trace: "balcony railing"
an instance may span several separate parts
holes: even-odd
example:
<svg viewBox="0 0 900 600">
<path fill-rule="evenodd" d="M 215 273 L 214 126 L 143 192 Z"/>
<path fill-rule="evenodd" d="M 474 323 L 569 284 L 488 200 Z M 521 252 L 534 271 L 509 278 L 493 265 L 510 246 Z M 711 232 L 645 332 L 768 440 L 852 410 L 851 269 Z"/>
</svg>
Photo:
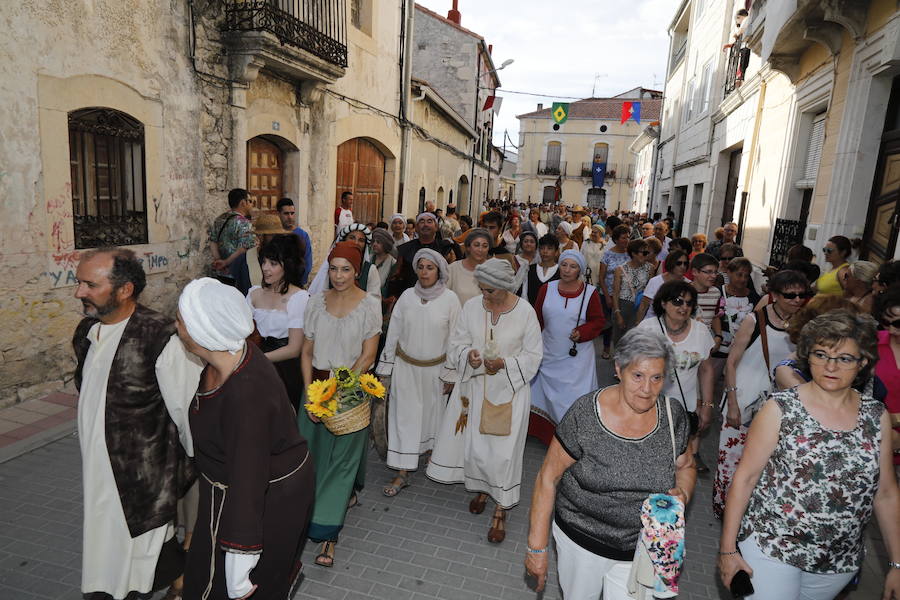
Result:
<svg viewBox="0 0 900 600">
<path fill-rule="evenodd" d="M 741 56 L 747 54 L 743 51 L 746 47 L 739 38 L 733 44 L 729 52 L 725 75 L 724 92 L 723 97 L 726 97 L 743 82 L 744 76 L 743 70 L 747 66 L 742 64 Z"/>
<path fill-rule="evenodd" d="M 341 67 L 347 67 L 347 58 L 345 0 L 225 0 L 225 31 L 263 31 L 275 35 L 280 43 L 304 50 L 319 58 Z"/>
<path fill-rule="evenodd" d="M 780 269 L 787 261 L 787 257 L 788 251 L 792 246 L 803 243 L 805 231 L 805 223 L 798 220 L 779 219 L 776 219 L 773 235 L 769 265 Z"/>
<path fill-rule="evenodd" d="M 537 172 L 538 175 L 565 175 L 567 162 L 563 161 L 539 161 Z"/>
<path fill-rule="evenodd" d="M 593 162 L 583 162 L 581 170 L 581 177 L 590 178 L 593 176 Z"/>
</svg>

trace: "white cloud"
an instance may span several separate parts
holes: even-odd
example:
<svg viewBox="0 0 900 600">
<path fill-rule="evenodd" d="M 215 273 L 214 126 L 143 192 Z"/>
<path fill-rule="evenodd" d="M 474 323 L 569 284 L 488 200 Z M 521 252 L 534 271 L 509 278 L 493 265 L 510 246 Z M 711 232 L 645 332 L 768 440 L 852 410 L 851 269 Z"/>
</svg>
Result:
<svg viewBox="0 0 900 600">
<path fill-rule="evenodd" d="M 546 106 L 563 96 L 590 97 L 596 73 L 603 75 L 597 81 L 596 95 L 600 97 L 614 95 L 638 86 L 663 90 L 668 46 L 667 28 L 677 7 L 673 0 L 632 0 L 626 3 L 612 0 L 576 0 L 541 2 L 534 0 L 460 0 L 459 9 L 462 15 L 461 25 L 484 37 L 488 44 L 493 44 L 493 59 L 498 65 L 508 58 L 516 59 L 514 63 L 499 73 L 502 84 L 498 94 L 504 97 L 502 109 L 495 123 L 494 144 L 502 145 L 504 128 L 508 130 L 512 140 L 517 142 L 518 122 L 514 115 L 535 110 L 538 102 Z M 445 16 L 452 5 L 452 0 L 419 0 L 419 4 Z M 503 89 L 557 95 L 545 97 L 504 94 Z"/>
</svg>

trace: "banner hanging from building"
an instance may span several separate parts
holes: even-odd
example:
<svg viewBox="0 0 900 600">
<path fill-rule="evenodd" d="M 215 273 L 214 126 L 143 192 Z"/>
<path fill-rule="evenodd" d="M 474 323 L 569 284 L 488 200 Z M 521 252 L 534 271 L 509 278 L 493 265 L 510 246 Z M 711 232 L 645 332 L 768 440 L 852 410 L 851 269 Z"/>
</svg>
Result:
<svg viewBox="0 0 900 600">
<path fill-rule="evenodd" d="M 641 102 L 624 101 L 622 105 L 621 119 L 620 124 L 623 124 L 627 121 L 632 118 L 638 123 L 640 123 L 641 117 Z"/>
<path fill-rule="evenodd" d="M 602 188 L 605 180 L 607 166 L 607 162 L 599 162 L 595 160 L 592 169 L 592 184 L 594 188 Z"/>
<path fill-rule="evenodd" d="M 556 124 L 561 124 L 567 121 L 569 111 L 569 103 L 552 103 L 551 113 Z"/>
</svg>

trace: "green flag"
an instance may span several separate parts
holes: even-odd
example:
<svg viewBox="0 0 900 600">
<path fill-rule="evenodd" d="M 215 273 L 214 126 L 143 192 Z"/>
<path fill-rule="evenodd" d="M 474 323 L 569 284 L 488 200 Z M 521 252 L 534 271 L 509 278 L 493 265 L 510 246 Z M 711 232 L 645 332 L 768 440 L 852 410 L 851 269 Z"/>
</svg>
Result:
<svg viewBox="0 0 900 600">
<path fill-rule="evenodd" d="M 551 113 L 554 119 L 557 124 L 561 124 L 565 122 L 568 117 L 569 107 L 569 103 L 553 103 L 552 106 Z"/>
</svg>

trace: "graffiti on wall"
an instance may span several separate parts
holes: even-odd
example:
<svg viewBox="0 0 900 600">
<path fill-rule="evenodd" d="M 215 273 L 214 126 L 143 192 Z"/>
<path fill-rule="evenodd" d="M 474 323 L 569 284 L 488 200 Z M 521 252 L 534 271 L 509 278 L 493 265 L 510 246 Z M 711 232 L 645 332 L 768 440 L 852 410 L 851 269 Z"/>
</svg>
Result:
<svg viewBox="0 0 900 600">
<path fill-rule="evenodd" d="M 77 285 L 76 270 L 83 251 L 77 251 L 54 253 L 50 254 L 48 269 L 45 273 L 51 288 L 57 288 Z M 141 262 L 146 273 L 150 274 L 168 271 L 170 262 L 167 253 L 167 244 L 156 244 L 154 245 L 142 245 L 130 247 L 134 251 Z"/>
</svg>

